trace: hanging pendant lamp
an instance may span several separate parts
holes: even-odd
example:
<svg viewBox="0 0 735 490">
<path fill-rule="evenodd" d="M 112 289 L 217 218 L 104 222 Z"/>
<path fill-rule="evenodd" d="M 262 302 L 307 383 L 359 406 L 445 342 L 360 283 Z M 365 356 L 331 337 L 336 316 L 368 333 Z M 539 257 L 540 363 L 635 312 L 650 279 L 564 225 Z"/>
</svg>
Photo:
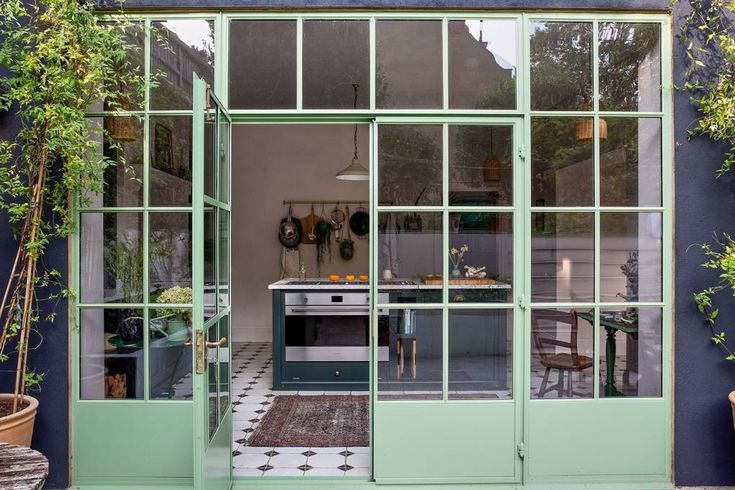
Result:
<svg viewBox="0 0 735 490">
<path fill-rule="evenodd" d="M 336 178 L 339 180 L 356 181 L 362 181 L 369 180 L 369 171 L 364 167 L 361 164 L 358 157 L 357 136 L 357 132 L 358 128 L 356 123 L 354 126 L 354 136 L 353 140 L 354 146 L 354 152 L 352 162 L 345 168 L 336 174 Z M 355 95 L 353 108 L 356 109 L 357 103 L 358 90 L 359 84 L 353 84 Z"/>
</svg>

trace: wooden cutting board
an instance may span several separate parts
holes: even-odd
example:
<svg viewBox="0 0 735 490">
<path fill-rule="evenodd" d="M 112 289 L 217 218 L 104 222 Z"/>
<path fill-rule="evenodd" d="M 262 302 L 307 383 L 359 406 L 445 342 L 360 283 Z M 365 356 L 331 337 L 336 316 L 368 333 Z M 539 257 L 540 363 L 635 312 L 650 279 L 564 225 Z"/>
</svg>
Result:
<svg viewBox="0 0 735 490">
<path fill-rule="evenodd" d="M 316 233 L 316 225 L 319 221 L 320 217 L 312 213 L 305 217 L 301 218 L 302 236 L 302 244 L 315 244 L 315 240 L 310 240 L 308 235 L 314 228 L 314 233 Z"/>
<path fill-rule="evenodd" d="M 492 285 L 496 283 L 495 279 L 485 278 L 450 278 L 448 282 L 449 285 Z M 442 277 L 433 277 L 431 278 L 424 278 L 423 282 L 427 285 L 442 285 Z"/>
</svg>

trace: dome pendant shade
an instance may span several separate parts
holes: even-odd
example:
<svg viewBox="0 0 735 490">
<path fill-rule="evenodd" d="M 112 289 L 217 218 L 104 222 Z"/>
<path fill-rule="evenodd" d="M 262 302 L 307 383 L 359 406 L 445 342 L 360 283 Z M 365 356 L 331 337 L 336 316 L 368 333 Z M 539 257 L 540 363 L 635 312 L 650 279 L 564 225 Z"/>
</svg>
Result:
<svg viewBox="0 0 735 490">
<path fill-rule="evenodd" d="M 364 167 L 360 164 L 359 160 L 356 156 L 352 159 L 352 163 L 342 170 L 336 174 L 336 178 L 340 180 L 356 181 L 360 181 L 369 180 L 369 171 Z"/>
</svg>

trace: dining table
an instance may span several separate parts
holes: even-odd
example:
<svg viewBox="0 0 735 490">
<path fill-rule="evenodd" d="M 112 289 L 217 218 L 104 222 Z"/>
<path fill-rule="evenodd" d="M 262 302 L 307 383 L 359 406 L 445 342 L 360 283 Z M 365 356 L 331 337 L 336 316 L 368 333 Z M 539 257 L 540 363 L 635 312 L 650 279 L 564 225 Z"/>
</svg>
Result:
<svg viewBox="0 0 735 490">
<path fill-rule="evenodd" d="M 625 316 L 608 315 L 601 312 L 600 319 L 600 326 L 606 329 L 606 377 L 604 391 L 606 397 L 624 396 L 624 394 L 615 387 L 615 377 L 614 373 L 616 356 L 616 335 L 618 331 L 622 332 L 629 335 L 634 339 L 638 338 L 638 320 L 624 320 Z M 577 317 L 587 321 L 594 326 L 594 312 L 577 312 Z"/>
</svg>

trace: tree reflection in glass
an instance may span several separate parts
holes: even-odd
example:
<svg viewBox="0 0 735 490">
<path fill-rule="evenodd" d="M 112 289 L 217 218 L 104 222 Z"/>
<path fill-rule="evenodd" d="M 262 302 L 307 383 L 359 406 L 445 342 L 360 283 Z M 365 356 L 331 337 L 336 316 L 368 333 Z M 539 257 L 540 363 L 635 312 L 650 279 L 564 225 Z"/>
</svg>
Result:
<svg viewBox="0 0 735 490">
<path fill-rule="evenodd" d="M 535 22 L 530 25 L 531 36 L 530 45 L 531 110 L 557 110 L 562 111 L 591 110 L 592 90 L 591 48 L 592 42 L 592 23 L 558 22 Z"/>
</svg>

